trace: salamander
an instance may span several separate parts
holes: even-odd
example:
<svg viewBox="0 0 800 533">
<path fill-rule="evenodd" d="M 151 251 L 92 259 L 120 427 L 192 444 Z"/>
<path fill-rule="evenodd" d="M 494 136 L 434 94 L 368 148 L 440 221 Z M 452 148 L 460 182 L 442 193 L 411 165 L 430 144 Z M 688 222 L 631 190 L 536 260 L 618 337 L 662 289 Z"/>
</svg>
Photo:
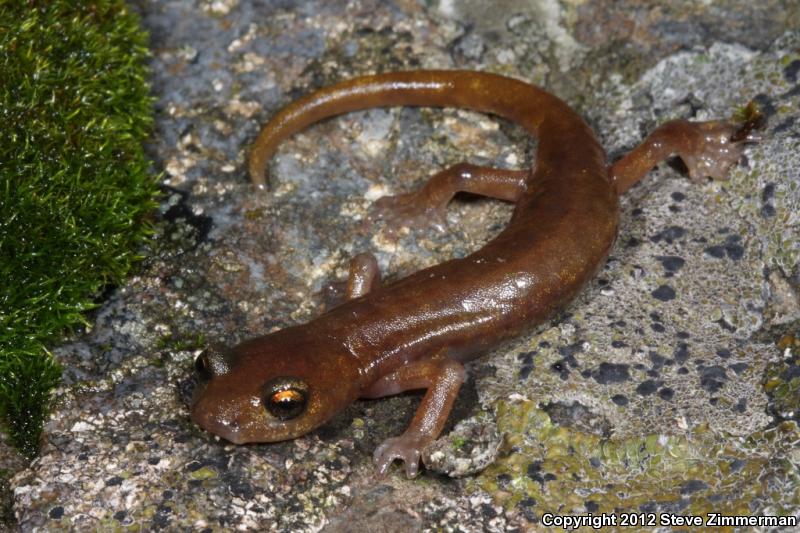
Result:
<svg viewBox="0 0 800 533">
<path fill-rule="evenodd" d="M 249 340 L 231 348 L 209 347 L 197 357 L 195 365 L 201 378 L 191 405 L 191 416 L 201 427 L 233 443 L 272 442 L 295 438 L 319 427 L 358 398 L 377 398 L 419 388 L 426 391 L 406 432 L 383 442 L 373 453 L 378 475 L 384 475 L 395 458 L 403 461 L 409 478 L 418 473 L 421 450 L 439 436 L 465 378 L 464 363 L 490 350 L 501 341 L 525 332 L 562 310 L 601 267 L 615 242 L 620 218 L 619 196 L 664 158 L 676 154 L 685 161 L 690 179 L 724 178 L 730 166 L 737 162 L 746 142 L 757 140 L 755 118 L 741 124 L 725 121 L 693 122 L 676 119 L 659 127 L 636 148 L 612 165 L 588 124 L 562 100 L 540 88 L 509 77 L 475 71 L 435 70 L 388 73 L 359 77 L 316 91 L 284 107 L 265 125 L 255 141 L 249 159 L 249 174 L 254 185 L 265 189 L 268 163 L 281 141 L 322 118 L 373 107 L 398 106 L 456 107 L 492 114 L 515 122 L 539 140 L 534 167 L 527 170 L 507 170 L 460 163 L 437 173 L 418 191 L 378 199 L 369 218 L 387 225 L 387 229 L 443 222 L 446 207 L 456 192 L 464 191 L 515 203 L 514 214 L 505 228 L 482 248 L 464 258 L 452 259 L 389 284 L 382 284 L 375 257 L 364 252 L 351 259 L 345 301 L 309 322 Z"/>
</svg>

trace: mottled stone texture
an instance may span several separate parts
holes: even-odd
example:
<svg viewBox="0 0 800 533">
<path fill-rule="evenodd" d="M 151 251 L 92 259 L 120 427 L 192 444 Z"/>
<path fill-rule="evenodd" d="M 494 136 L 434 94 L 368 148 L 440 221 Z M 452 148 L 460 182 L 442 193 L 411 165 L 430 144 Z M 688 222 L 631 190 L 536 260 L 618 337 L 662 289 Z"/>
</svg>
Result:
<svg viewBox="0 0 800 533">
<path fill-rule="evenodd" d="M 547 512 L 666 511 L 687 514 L 714 511 L 798 515 L 797 425 L 774 418 L 796 419 L 789 392 L 797 390 L 798 283 L 800 279 L 799 32 L 797 2 L 643 2 L 527 0 L 480 1 L 136 1 L 152 41 L 153 92 L 158 98 L 157 128 L 149 149 L 156 170 L 162 170 L 165 197 L 158 215 L 156 241 L 138 275 L 111 293 L 86 331 L 54 350 L 66 370 L 39 458 L 8 481 L 15 516 L 21 529 L 263 530 L 406 531 L 424 528 L 467 531 L 529 529 Z M 344 275 L 350 255 L 369 249 L 389 280 L 475 249 L 500 230 L 512 212 L 508 205 L 468 197 L 454 202 L 448 214 L 450 232 L 408 231 L 395 242 L 361 221 L 372 200 L 387 192 L 413 189 L 434 171 L 461 160 L 516 168 L 530 165 L 536 144 L 513 126 L 485 116 L 453 110 L 395 109 L 360 112 L 321 123 L 288 141 L 273 161 L 271 190 L 256 193 L 244 176 L 247 147 L 266 118 L 299 94 L 355 74 L 422 67 L 483 69 L 510 75 L 545 86 L 567 99 L 592 124 L 612 158 L 629 149 L 657 124 L 674 117 L 723 118 L 754 98 L 769 120 L 764 142 L 750 148 L 727 182 L 690 184 L 678 164 L 663 164 L 622 200 L 621 233 L 611 257 L 594 282 L 560 317 L 476 362 L 432 461 L 437 468 L 410 482 L 396 469 L 383 481 L 372 476 L 371 451 L 386 437 L 402 432 L 417 403 L 415 395 L 356 403 L 325 427 L 292 443 L 233 447 L 198 429 L 188 418 L 193 356 L 210 339 L 230 343 L 308 319 L 333 301 L 327 286 Z M 468 440 L 499 431 L 507 434 L 501 446 Z M 473 474 L 475 464 L 485 465 L 487 452 L 498 455 L 487 470 Z"/>
</svg>

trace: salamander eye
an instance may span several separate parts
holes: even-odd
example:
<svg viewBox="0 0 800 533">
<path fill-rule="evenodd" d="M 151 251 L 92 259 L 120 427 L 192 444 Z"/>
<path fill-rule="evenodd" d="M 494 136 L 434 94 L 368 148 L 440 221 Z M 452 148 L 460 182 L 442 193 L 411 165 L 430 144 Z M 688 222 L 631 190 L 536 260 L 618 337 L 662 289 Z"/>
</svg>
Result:
<svg viewBox="0 0 800 533">
<path fill-rule="evenodd" d="M 295 418 L 304 412 L 308 401 L 308 387 L 302 380 L 292 377 L 278 377 L 268 382 L 264 387 L 262 400 L 267 410 L 275 417 L 281 420 L 289 420 Z"/>
<path fill-rule="evenodd" d="M 210 363 L 208 359 L 208 351 L 204 351 L 199 354 L 195 360 L 194 365 L 196 371 L 199 377 L 203 380 L 210 380 L 212 376 L 211 368 Z"/>
<path fill-rule="evenodd" d="M 212 344 L 205 350 L 198 355 L 194 363 L 195 369 L 201 379 L 207 381 L 214 377 L 228 373 L 231 369 L 231 356 L 227 350 L 220 345 Z"/>
</svg>

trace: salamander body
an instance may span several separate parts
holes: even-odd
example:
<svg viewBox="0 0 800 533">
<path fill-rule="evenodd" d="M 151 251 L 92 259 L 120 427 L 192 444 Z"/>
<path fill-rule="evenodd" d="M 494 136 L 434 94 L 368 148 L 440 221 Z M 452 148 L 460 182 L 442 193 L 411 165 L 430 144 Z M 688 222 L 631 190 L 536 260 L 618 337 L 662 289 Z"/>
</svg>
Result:
<svg viewBox="0 0 800 533">
<path fill-rule="evenodd" d="M 754 140 L 752 121 L 738 127 L 726 122 L 672 121 L 659 128 L 628 155 L 609 168 L 604 151 L 587 124 L 558 97 L 522 81 L 487 73 L 463 71 L 413 71 L 367 76 L 343 82 L 301 98 L 278 112 L 260 132 L 250 156 L 250 176 L 256 186 L 265 186 L 267 163 L 282 140 L 312 123 L 329 116 L 377 106 L 415 106 L 458 107 L 497 115 L 518 123 L 539 140 L 535 166 L 529 170 L 503 170 L 461 163 L 435 174 L 419 191 L 378 200 L 371 220 L 382 220 L 392 229 L 402 225 L 421 226 L 442 221 L 447 204 L 456 192 L 465 191 L 516 203 L 512 220 L 498 236 L 470 256 L 445 262 L 383 286 L 373 256 L 360 253 L 351 262 L 346 301 L 310 322 L 250 340 L 229 349 L 209 348 L 198 357 L 196 367 L 203 378 L 192 405 L 192 417 L 200 426 L 235 443 L 277 441 L 294 438 L 318 427 L 358 398 L 375 398 L 414 389 L 426 389 L 418 411 L 406 432 L 379 445 L 374 457 L 379 473 L 384 474 L 394 459 L 403 459 L 408 475 L 416 475 L 421 450 L 439 435 L 464 379 L 463 363 L 488 351 L 502 341 L 528 330 L 564 308 L 601 267 L 615 241 L 619 220 L 619 196 L 662 159 L 676 153 L 685 160 L 691 178 L 722 178 L 739 156 L 744 142 Z"/>
</svg>

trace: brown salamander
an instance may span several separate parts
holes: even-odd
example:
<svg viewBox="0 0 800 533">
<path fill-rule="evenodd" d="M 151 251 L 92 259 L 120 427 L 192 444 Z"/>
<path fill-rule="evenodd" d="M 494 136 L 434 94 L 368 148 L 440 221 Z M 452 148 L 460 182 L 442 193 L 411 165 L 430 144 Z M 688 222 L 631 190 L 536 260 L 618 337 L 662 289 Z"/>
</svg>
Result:
<svg viewBox="0 0 800 533">
<path fill-rule="evenodd" d="M 661 160 L 675 153 L 687 164 L 690 178 L 723 178 L 730 166 L 738 160 L 744 143 L 754 140 L 755 119 L 744 123 L 671 121 L 656 129 L 640 146 L 609 167 L 604 151 L 583 119 L 556 96 L 524 82 L 494 74 L 465 71 L 414 71 L 365 76 L 336 84 L 299 99 L 278 112 L 261 131 L 250 154 L 249 169 L 253 184 L 265 186 L 267 163 L 282 140 L 314 122 L 335 115 L 377 106 L 414 106 L 457 107 L 493 114 L 516 122 L 539 139 L 535 167 L 529 170 L 504 170 L 461 163 L 435 174 L 419 191 L 378 200 L 373 216 L 397 225 L 421 225 L 442 220 L 446 206 L 456 192 L 464 191 L 516 203 L 513 217 L 505 229 L 481 249 L 464 258 L 447 261 L 387 285 L 381 285 L 375 258 L 363 253 L 352 259 L 346 301 L 311 321 L 241 343 L 230 349 L 208 349 L 197 357 L 196 366 L 202 378 L 191 407 L 192 418 L 205 429 L 234 443 L 282 441 L 300 436 L 323 424 L 357 398 L 376 398 L 414 389 L 427 390 L 411 423 L 401 436 L 388 439 L 374 451 L 378 473 L 384 474 L 394 459 L 402 459 L 409 477 L 417 473 L 421 450 L 440 434 L 465 376 L 463 363 L 487 351 L 501 341 L 532 328 L 566 306 L 604 262 L 616 238 L 619 219 L 619 196 Z"/>
</svg>

